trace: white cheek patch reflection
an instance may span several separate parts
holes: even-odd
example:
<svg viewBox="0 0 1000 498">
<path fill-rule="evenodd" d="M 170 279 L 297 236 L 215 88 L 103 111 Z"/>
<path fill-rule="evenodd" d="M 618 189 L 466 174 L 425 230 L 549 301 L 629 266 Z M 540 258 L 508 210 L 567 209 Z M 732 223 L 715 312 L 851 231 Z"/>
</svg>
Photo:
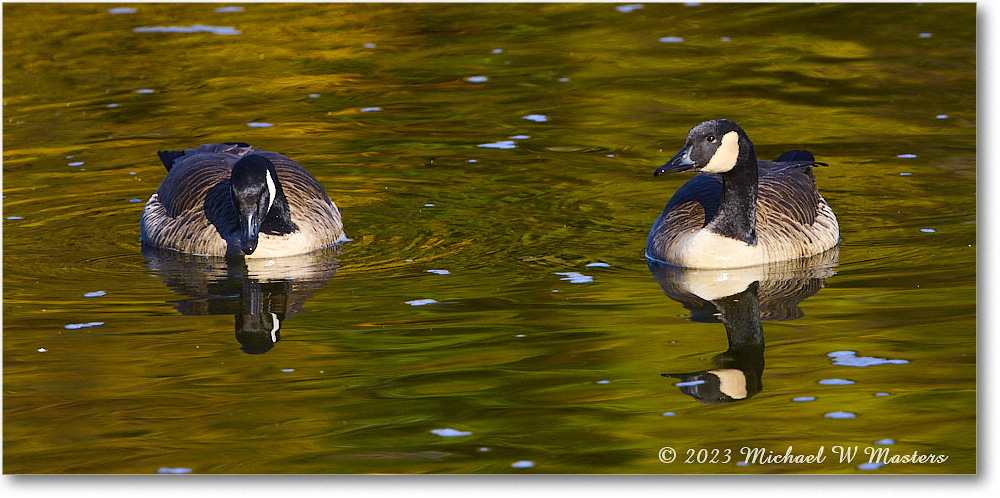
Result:
<svg viewBox="0 0 1000 498">
<path fill-rule="evenodd" d="M 730 171 L 736 164 L 739 153 L 738 135 L 736 131 L 730 131 L 723 136 L 720 145 L 708 163 L 701 171 L 711 173 L 724 173 Z"/>
<path fill-rule="evenodd" d="M 266 183 L 268 190 L 269 196 L 268 209 L 269 211 L 273 203 L 275 198 L 276 192 L 276 188 L 269 169 L 266 172 Z"/>
</svg>

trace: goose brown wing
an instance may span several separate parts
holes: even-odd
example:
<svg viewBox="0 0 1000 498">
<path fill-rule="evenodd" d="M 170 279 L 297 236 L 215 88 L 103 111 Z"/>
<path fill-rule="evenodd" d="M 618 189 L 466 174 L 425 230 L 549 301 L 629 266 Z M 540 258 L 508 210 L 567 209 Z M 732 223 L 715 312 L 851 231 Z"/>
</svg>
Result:
<svg viewBox="0 0 1000 498">
<path fill-rule="evenodd" d="M 783 221 L 793 221 L 801 225 L 811 226 L 816 219 L 819 204 L 821 200 L 812 171 L 813 161 L 801 161 L 775 162 L 759 161 L 758 217 L 759 231 L 784 225 Z"/>
</svg>

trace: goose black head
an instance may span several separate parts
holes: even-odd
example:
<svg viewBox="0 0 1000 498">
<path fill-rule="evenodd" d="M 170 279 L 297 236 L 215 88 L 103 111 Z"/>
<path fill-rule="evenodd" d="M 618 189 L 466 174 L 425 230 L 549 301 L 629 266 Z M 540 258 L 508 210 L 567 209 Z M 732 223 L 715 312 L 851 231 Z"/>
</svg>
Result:
<svg viewBox="0 0 1000 498">
<path fill-rule="evenodd" d="M 729 172 L 748 159 L 756 166 L 756 159 L 751 142 L 743 130 L 734 122 L 722 119 L 717 119 L 700 123 L 689 131 L 684 146 L 673 158 L 664 165 L 654 170 L 654 177 L 668 173 L 689 171 L 724 174 Z"/>
<path fill-rule="evenodd" d="M 230 179 L 232 203 L 239 219 L 239 239 L 241 251 L 248 255 L 255 251 L 262 225 L 277 200 L 284 200 L 274 164 L 263 156 L 252 154 L 242 158 L 233 166 Z"/>
</svg>

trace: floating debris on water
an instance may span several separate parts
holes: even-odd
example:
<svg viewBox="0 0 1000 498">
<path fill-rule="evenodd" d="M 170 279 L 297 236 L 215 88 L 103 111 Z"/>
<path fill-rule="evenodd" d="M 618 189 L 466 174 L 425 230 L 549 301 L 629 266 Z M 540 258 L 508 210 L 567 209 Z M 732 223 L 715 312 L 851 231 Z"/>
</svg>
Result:
<svg viewBox="0 0 1000 498">
<path fill-rule="evenodd" d="M 546 122 L 548 119 L 546 115 L 538 114 L 530 114 L 532 115 L 523 116 L 522 119 L 523 119 L 535 122 Z"/>
<path fill-rule="evenodd" d="M 874 396 L 879 397 L 886 397 L 891 395 L 890 393 L 882 392 L 878 392 L 880 393 L 875 393 Z"/>
<path fill-rule="evenodd" d="M 855 418 L 856 415 L 853 413 L 841 411 L 834 412 L 828 413 L 823 417 L 829 418 L 842 419 Z"/>
<path fill-rule="evenodd" d="M 616 6 L 616 11 L 623 13 L 628 13 L 637 10 L 641 9 L 645 6 L 642 4 L 629 4 L 625 5 Z"/>
<path fill-rule="evenodd" d="M 437 303 L 437 301 L 433 299 L 420 299 L 418 300 L 408 301 L 404 303 L 413 306 L 421 306 L 430 304 Z"/>
<path fill-rule="evenodd" d="M 47 352 L 47 349 L 43 348 L 39 348 L 38 347 L 37 352 L 42 353 Z"/>
<path fill-rule="evenodd" d="M 295 371 L 295 370 L 291 368 L 287 368 L 285 369 L 281 369 L 281 372 L 286 373 L 290 373 Z"/>
<path fill-rule="evenodd" d="M 366 107 L 368 108 L 364 108 L 360 109 L 360 112 L 375 112 L 382 111 L 382 107 Z"/>
<path fill-rule="evenodd" d="M 72 162 L 67 164 L 67 165 L 72 167 L 81 166 L 85 164 L 84 162 L 78 161 L 76 162 Z"/>
<path fill-rule="evenodd" d="M 431 203 L 427 203 L 422 206 L 424 207 L 435 207 L 435 205 Z"/>
<path fill-rule="evenodd" d="M 610 267 L 611 265 L 606 263 L 600 262 L 593 262 L 595 263 L 590 263 L 584 266 L 589 267 Z"/>
<path fill-rule="evenodd" d="M 821 385 L 850 385 L 855 383 L 854 381 L 843 379 L 836 378 L 834 379 L 824 379 L 817 382 Z"/>
<path fill-rule="evenodd" d="M 481 452 L 486 452 L 490 451 L 488 447 L 480 447 L 479 450 Z"/>
<path fill-rule="evenodd" d="M 526 337 L 525 334 L 518 334 L 514 336 L 517 338 L 522 338 Z"/>
<path fill-rule="evenodd" d="M 141 94 L 154 94 L 156 90 L 150 89 L 139 89 L 134 91 L 134 93 Z"/>
<path fill-rule="evenodd" d="M 112 8 L 107 11 L 110 14 L 118 15 L 123 14 L 132 14 L 137 13 L 137 10 L 133 8 L 123 7 L 118 7 L 116 8 Z"/>
<path fill-rule="evenodd" d="M 157 472 L 160 474 L 187 474 L 192 472 L 192 469 L 188 468 L 176 468 L 160 467 Z"/>
<path fill-rule="evenodd" d="M 454 437 L 469 436 L 473 432 L 461 431 L 455 429 L 447 428 L 442 429 L 435 429 L 431 431 L 434 434 L 443 437 Z"/>
<path fill-rule="evenodd" d="M 936 119 L 948 119 L 950 115 L 946 114 L 940 114 L 936 116 Z"/>
<path fill-rule="evenodd" d="M 676 413 L 674 412 L 665 412 L 661 415 L 666 417 L 669 416 L 676 416 Z"/>
<path fill-rule="evenodd" d="M 219 7 L 214 9 L 214 12 L 221 13 L 232 13 L 243 12 L 244 8 L 240 6 L 227 6 L 225 7 Z"/>
<path fill-rule="evenodd" d="M 908 154 L 900 154 L 896 157 L 901 158 L 910 159 L 918 157 L 916 156 L 918 155 L 906 153 Z"/>
<path fill-rule="evenodd" d="M 913 174 L 909 172 L 902 172 L 898 175 L 903 176 L 910 176 Z"/>
<path fill-rule="evenodd" d="M 84 294 L 84 297 L 100 297 L 106 295 L 106 291 L 101 290 L 99 291 L 88 292 Z"/>
<path fill-rule="evenodd" d="M 426 271 L 429 273 L 440 275 L 446 275 L 450 274 L 450 271 L 446 270 L 437 270 L 434 269 Z"/>
<path fill-rule="evenodd" d="M 148 26 L 132 28 L 135 33 L 193 33 L 206 32 L 221 35 L 239 35 L 241 32 L 232 27 L 223 27 L 197 24 L 189 26 Z"/>
<path fill-rule="evenodd" d="M 465 81 L 472 83 L 483 83 L 488 81 L 488 77 L 484 76 L 472 76 L 465 78 Z"/>
<path fill-rule="evenodd" d="M 837 351 L 828 353 L 828 357 L 833 358 L 833 364 L 841 366 L 865 367 L 886 364 L 907 364 L 909 360 L 895 359 L 890 359 L 871 357 L 858 357 L 856 351 Z"/>
<path fill-rule="evenodd" d="M 798 397 L 792 398 L 792 400 L 790 401 L 797 402 L 806 402 L 815 401 L 817 398 L 813 396 L 801 396 L 803 397 Z"/>
<path fill-rule="evenodd" d="M 667 37 L 662 37 L 658 40 L 663 43 L 681 43 L 685 40 L 681 37 L 669 36 Z"/>
<path fill-rule="evenodd" d="M 596 382 L 598 384 L 608 384 L 611 382 L 608 380 L 601 380 Z"/>
<path fill-rule="evenodd" d="M 575 272 L 557 272 L 554 274 L 564 276 L 566 277 L 559 280 L 566 280 L 572 283 L 587 283 L 593 281 L 593 277 L 585 275 Z"/>
<path fill-rule="evenodd" d="M 925 233 L 936 233 L 936 229 L 924 228 L 919 230 L 922 232 Z"/>
<path fill-rule="evenodd" d="M 478 145 L 477 147 L 484 148 L 511 149 L 516 148 L 516 143 L 512 140 L 503 140 L 498 142 L 483 144 Z"/>
<path fill-rule="evenodd" d="M 518 461 L 511 464 L 511 467 L 516 468 L 530 468 L 534 466 L 534 465 L 533 461 L 527 460 L 521 460 L 523 461 Z"/>
<path fill-rule="evenodd" d="M 104 322 L 88 322 L 90 323 L 71 324 L 65 325 L 63 328 L 72 330 L 77 329 L 90 327 L 99 326 L 104 324 Z"/>
<path fill-rule="evenodd" d="M 248 126 L 257 128 L 261 128 L 272 127 L 273 125 L 272 123 L 262 122 L 252 122 L 247 124 Z"/>
</svg>

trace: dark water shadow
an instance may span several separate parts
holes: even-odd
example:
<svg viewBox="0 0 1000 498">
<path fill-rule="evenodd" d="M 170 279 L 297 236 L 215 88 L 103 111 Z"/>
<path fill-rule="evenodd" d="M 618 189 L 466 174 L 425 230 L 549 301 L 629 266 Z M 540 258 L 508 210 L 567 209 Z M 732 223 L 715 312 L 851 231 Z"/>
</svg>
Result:
<svg viewBox="0 0 1000 498">
<path fill-rule="evenodd" d="M 706 404 L 716 404 L 747 400 L 762 390 L 765 342 L 762 322 L 795 320 L 804 316 L 798 304 L 824 287 L 826 279 L 834 275 L 840 249 L 835 248 L 822 254 L 803 259 L 749 268 L 718 270 L 693 270 L 650 261 L 649 269 L 667 296 L 680 303 L 691 312 L 691 321 L 723 324 L 730 348 L 711 359 L 714 368 L 697 372 L 661 374 L 681 381 L 676 384 L 682 392 Z"/>
<path fill-rule="evenodd" d="M 311 294 L 323 288 L 336 273 L 339 265 L 339 246 L 305 255 L 270 259 L 251 259 L 247 260 L 197 256 L 143 246 L 142 252 L 147 261 L 147 269 L 162 280 L 171 288 L 185 297 L 174 302 L 177 310 L 184 315 L 234 315 L 235 335 L 245 354 L 261 354 L 270 351 L 280 339 L 280 333 L 286 319 L 304 310 L 303 305 Z"/>
</svg>

